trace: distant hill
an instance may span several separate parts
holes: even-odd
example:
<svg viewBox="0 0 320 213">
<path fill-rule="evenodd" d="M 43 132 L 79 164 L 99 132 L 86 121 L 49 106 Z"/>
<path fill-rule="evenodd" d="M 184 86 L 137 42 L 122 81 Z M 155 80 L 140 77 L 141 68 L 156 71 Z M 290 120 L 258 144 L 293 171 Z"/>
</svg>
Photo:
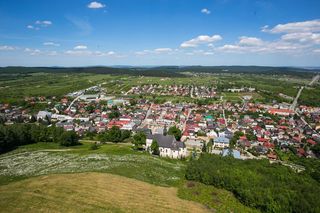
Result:
<svg viewBox="0 0 320 213">
<path fill-rule="evenodd" d="M 264 74 L 278 74 L 301 75 L 312 74 L 318 72 L 320 72 L 320 68 L 309 69 L 311 68 L 284 67 L 251 66 L 169 66 L 147 67 L 137 67 L 123 66 L 111 67 L 97 66 L 95 67 L 28 67 L 4 67 L 0 68 L 0 74 L 23 74 L 40 72 L 53 73 L 91 73 L 100 74 L 123 75 L 136 75 L 163 77 L 181 77 L 186 76 L 182 73 L 186 72 L 199 73 L 241 73 Z"/>
</svg>

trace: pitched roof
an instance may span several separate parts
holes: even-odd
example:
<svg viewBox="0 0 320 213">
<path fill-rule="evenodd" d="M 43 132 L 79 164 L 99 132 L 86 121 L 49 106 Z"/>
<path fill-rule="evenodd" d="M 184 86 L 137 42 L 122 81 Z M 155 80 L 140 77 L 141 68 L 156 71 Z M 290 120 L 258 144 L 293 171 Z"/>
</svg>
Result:
<svg viewBox="0 0 320 213">
<path fill-rule="evenodd" d="M 174 136 L 170 135 L 167 135 L 165 136 L 161 134 L 155 134 L 153 135 L 148 135 L 147 138 L 149 139 L 156 140 L 158 143 L 159 147 L 165 148 L 169 148 L 174 150 L 178 150 L 180 148 L 185 148 L 185 144 L 182 142 L 177 142 Z"/>
</svg>

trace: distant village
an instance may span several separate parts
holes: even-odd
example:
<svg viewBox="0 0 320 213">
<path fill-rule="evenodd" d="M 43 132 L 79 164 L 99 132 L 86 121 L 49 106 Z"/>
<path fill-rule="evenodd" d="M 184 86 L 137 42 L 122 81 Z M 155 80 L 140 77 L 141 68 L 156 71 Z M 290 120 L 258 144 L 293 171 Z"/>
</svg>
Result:
<svg viewBox="0 0 320 213">
<path fill-rule="evenodd" d="M 41 122 L 63 128 L 67 131 L 74 131 L 81 136 L 85 135 L 89 132 L 101 134 L 115 126 L 122 130 L 129 130 L 133 135 L 139 132 L 145 133 L 146 139 L 145 150 L 150 150 L 152 141 L 156 140 L 159 146 L 159 156 L 178 159 L 199 154 L 203 151 L 224 156 L 232 156 L 239 159 L 269 159 L 273 161 L 279 160 L 278 149 L 285 153 L 290 151 L 301 157 L 312 158 L 317 157 L 311 148 L 320 142 L 319 132 L 320 128 L 320 108 L 304 106 L 299 106 L 295 109 L 291 109 L 289 104 L 279 103 L 270 105 L 251 102 L 251 97 L 243 97 L 243 103 L 234 103 L 223 101 L 212 104 L 202 105 L 191 103 L 184 103 L 174 104 L 170 102 L 158 104 L 151 100 L 140 98 L 131 98 L 110 96 L 98 85 L 87 89 L 73 92 L 60 99 L 53 97 L 49 98 L 43 97 L 26 97 L 25 100 L 28 104 L 41 103 L 47 104 L 47 108 L 33 113 L 21 106 L 14 106 L 7 104 L 0 104 L 0 120 L 7 125 L 15 123 Z M 131 88 L 128 94 L 145 94 L 181 96 L 188 96 L 204 98 L 216 97 L 215 88 L 199 87 L 146 85 Z M 176 127 L 182 132 L 179 138 L 167 134 L 169 127 Z M 248 91 L 254 91 L 254 88 L 229 89 L 233 92 Z"/>
</svg>

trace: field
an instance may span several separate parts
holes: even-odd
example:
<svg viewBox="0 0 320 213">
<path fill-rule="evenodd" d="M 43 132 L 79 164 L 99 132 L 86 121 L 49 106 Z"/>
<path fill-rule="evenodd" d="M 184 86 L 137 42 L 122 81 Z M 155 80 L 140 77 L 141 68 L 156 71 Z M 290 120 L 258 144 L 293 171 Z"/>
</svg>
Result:
<svg viewBox="0 0 320 213">
<path fill-rule="evenodd" d="M 134 86 L 146 84 L 175 85 L 191 85 L 217 87 L 218 95 L 225 95 L 224 100 L 240 102 L 242 94 L 236 94 L 220 93 L 225 89 L 229 88 L 254 87 L 259 91 L 252 94 L 254 99 L 258 101 L 264 101 L 269 102 L 276 98 L 279 101 L 286 101 L 277 95 L 281 93 L 294 97 L 297 92 L 299 87 L 306 84 L 311 80 L 310 75 L 302 76 L 291 75 L 253 74 L 241 74 L 231 73 L 209 74 L 185 74 L 185 77 L 165 77 L 137 76 L 125 74 L 121 75 L 98 74 L 78 73 L 48 73 L 34 72 L 36 73 L 12 74 L 1 74 L 0 87 L 0 103 L 19 103 L 24 100 L 24 97 L 36 96 L 42 96 L 49 97 L 56 96 L 59 98 L 70 92 L 87 88 L 94 85 L 101 84 L 106 90 L 108 94 L 122 96 Z M 190 102 L 195 100 L 188 97 L 179 97 L 165 96 L 156 98 L 174 101 L 183 101 Z M 302 95 L 302 100 L 306 100 L 319 90 L 317 89 L 306 89 Z M 38 108 L 46 108 L 45 103 Z M 137 97 L 137 95 L 129 95 L 129 97 Z"/>
<path fill-rule="evenodd" d="M 177 192 L 176 188 L 171 188 L 161 187 L 135 180 L 115 175 L 98 173 L 84 173 L 80 174 L 74 174 L 52 175 L 32 178 L 0 187 L 0 204 L 1 208 L 0 212 L 95 212 L 183 212 L 210 212 L 205 207 L 197 203 L 181 199 L 176 196 Z"/>
<path fill-rule="evenodd" d="M 162 159 L 132 150 L 129 144 L 104 144 L 97 150 L 90 150 L 90 143 L 85 141 L 82 145 L 70 148 L 63 148 L 54 143 L 40 143 L 23 146 L 13 151 L 0 156 L 0 205 L 7 208 L 1 208 L 0 212 L 35 212 L 35 207 L 41 212 L 45 212 L 49 209 L 55 212 L 72 211 L 74 206 L 78 209 L 88 212 L 110 211 L 121 212 L 131 212 L 132 208 L 137 208 L 137 212 L 146 212 L 143 203 L 146 202 L 147 210 L 157 208 L 159 204 L 171 209 L 165 212 L 187 212 L 192 209 L 196 213 L 207 209 L 218 212 L 226 212 L 226 210 L 236 212 L 252 212 L 253 210 L 243 205 L 235 198 L 233 194 L 225 190 L 203 185 L 199 188 L 192 188 L 186 187 L 186 182 L 184 177 L 186 165 L 185 161 Z M 199 190 L 199 194 L 194 194 L 192 190 Z M 186 206 L 178 211 L 174 211 L 182 206 Z M 161 208 L 153 212 L 163 212 Z M 48 207 L 42 206 L 43 203 L 48 203 Z M 114 193 L 119 188 L 119 194 Z M 17 208 L 17 203 L 23 204 Z M 194 201 L 198 203 L 188 202 L 187 200 Z M 2 205 L 9 202 L 11 205 Z M 212 193 L 214 193 L 214 199 L 212 199 Z"/>
</svg>

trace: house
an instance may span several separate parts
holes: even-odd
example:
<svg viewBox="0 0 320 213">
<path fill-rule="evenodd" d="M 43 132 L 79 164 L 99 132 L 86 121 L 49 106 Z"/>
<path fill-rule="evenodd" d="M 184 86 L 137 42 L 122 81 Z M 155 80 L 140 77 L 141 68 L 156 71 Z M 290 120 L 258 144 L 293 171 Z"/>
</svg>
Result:
<svg viewBox="0 0 320 213">
<path fill-rule="evenodd" d="M 150 152 L 151 152 L 151 145 L 153 140 L 156 140 L 159 146 L 160 156 L 162 157 L 175 158 L 173 159 L 185 158 L 187 155 L 187 150 L 185 144 L 181 142 L 176 141 L 175 137 L 170 135 L 166 135 L 166 136 L 159 134 L 155 134 L 153 135 L 148 135 L 147 137 L 145 149 Z"/>
<path fill-rule="evenodd" d="M 228 138 L 224 137 L 218 137 L 214 139 L 214 141 L 213 146 L 218 148 L 222 148 L 229 147 L 229 144 L 230 140 Z"/>
<path fill-rule="evenodd" d="M 224 149 L 221 154 L 222 154 L 223 157 L 230 156 L 231 156 L 236 159 L 241 159 L 240 152 L 238 150 L 232 149 Z"/>
<path fill-rule="evenodd" d="M 42 120 L 47 119 L 45 118 L 51 119 L 51 117 L 52 113 L 47 111 L 39 111 L 37 115 L 37 120 L 42 119 Z"/>
<path fill-rule="evenodd" d="M 289 109 L 282 109 L 272 108 L 268 110 L 269 113 L 274 115 L 289 116 L 294 114 L 294 111 Z"/>
<path fill-rule="evenodd" d="M 193 150 L 194 149 L 198 151 L 201 151 L 204 143 L 205 143 L 204 141 L 195 139 L 189 139 L 185 141 L 186 148 L 189 150 Z"/>
</svg>

